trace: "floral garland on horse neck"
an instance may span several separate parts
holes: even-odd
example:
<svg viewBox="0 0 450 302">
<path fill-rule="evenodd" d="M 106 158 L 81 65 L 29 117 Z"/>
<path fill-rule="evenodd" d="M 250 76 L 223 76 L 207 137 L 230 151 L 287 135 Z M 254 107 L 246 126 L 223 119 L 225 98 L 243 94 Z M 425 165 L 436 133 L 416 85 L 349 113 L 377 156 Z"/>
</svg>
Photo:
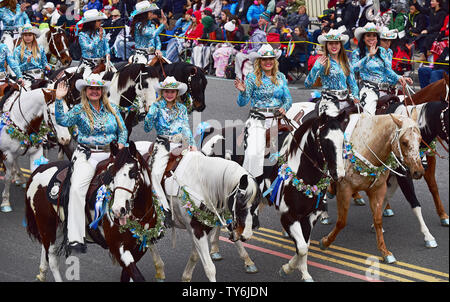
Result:
<svg viewBox="0 0 450 302">
<path fill-rule="evenodd" d="M 4 112 L 0 119 L 0 132 L 3 127 L 7 127 L 5 132 L 13 139 L 19 141 L 22 146 L 31 147 L 37 147 L 44 143 L 45 138 L 47 134 L 52 134 L 51 130 L 46 124 L 43 120 L 37 133 L 32 132 L 29 136 L 22 130 L 12 121 L 10 117 L 9 112 Z"/>
</svg>

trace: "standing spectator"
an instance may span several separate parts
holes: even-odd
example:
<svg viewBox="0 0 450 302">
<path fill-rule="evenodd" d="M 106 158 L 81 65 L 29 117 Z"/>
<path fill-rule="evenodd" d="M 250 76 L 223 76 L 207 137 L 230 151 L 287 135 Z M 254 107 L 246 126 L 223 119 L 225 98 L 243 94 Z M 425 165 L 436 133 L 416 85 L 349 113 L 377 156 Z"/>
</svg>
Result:
<svg viewBox="0 0 450 302">
<path fill-rule="evenodd" d="M 355 27 L 364 27 L 368 22 L 367 16 L 367 12 L 373 5 L 373 1 L 371 0 L 359 0 L 359 4 L 358 9 L 359 9 L 358 16 Z"/>
<path fill-rule="evenodd" d="M 347 35 L 351 38 L 355 37 L 354 36 L 353 32 L 355 25 L 357 16 L 355 12 L 355 7 L 351 1 L 343 0 L 339 0 L 336 6 L 335 13 L 336 22 L 334 27 Z"/>
<path fill-rule="evenodd" d="M 287 18 L 287 25 L 291 28 L 300 27 L 306 29 L 310 23 L 309 18 L 309 17 L 306 12 L 306 7 L 302 5 L 298 8 L 298 12 L 296 13 L 289 14 Z"/>
<path fill-rule="evenodd" d="M 49 24 L 53 26 L 56 25 L 57 22 L 61 15 L 58 12 L 53 2 L 47 2 L 43 7 L 43 8 L 48 19 L 47 19 Z"/>
<path fill-rule="evenodd" d="M 125 21 L 121 18 L 121 14 L 118 9 L 114 9 L 111 13 L 111 15 L 109 19 L 104 22 L 104 26 L 111 28 L 106 30 L 107 36 L 109 40 L 109 44 L 111 48 L 112 47 L 117 37 L 122 30 L 125 25 Z"/>
<path fill-rule="evenodd" d="M 243 23 L 249 24 L 251 21 L 246 19 L 246 15 L 250 6 L 252 5 L 253 1 L 251 0 L 237 0 L 238 2 L 237 8 L 235 13 L 242 22 Z"/>
<path fill-rule="evenodd" d="M 249 8 L 247 12 L 246 17 L 249 22 L 254 19 L 258 20 L 260 16 L 265 10 L 263 3 L 262 5 L 263 0 L 254 0 L 252 5 Z"/>
<path fill-rule="evenodd" d="M 179 54 L 183 47 L 183 42 L 186 41 L 182 38 L 178 38 L 174 37 L 175 38 L 170 39 L 168 43 L 166 51 L 166 58 L 172 62 L 179 62 Z M 192 23 L 191 19 L 193 12 L 192 8 L 185 12 L 184 18 L 179 18 L 176 23 L 174 29 L 174 36 L 184 37 L 186 34 Z"/>
</svg>

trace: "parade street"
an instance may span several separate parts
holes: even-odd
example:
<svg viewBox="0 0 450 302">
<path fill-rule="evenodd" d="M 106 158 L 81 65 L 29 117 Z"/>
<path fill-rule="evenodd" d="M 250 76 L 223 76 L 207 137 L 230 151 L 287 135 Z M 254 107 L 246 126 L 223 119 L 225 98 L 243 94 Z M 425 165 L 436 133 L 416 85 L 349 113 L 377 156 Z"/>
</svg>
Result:
<svg viewBox="0 0 450 302">
<path fill-rule="evenodd" d="M 327 251 L 320 250 L 318 241 L 330 232 L 336 221 L 336 199 L 328 200 L 331 225 L 323 225 L 318 222 L 314 228 L 308 256 L 309 273 L 316 282 L 417 281 L 422 282 L 449 281 L 449 228 L 441 226 L 431 195 L 423 178 L 414 182 L 416 193 L 421 204 L 424 220 L 438 244 L 437 248 L 426 248 L 417 219 L 402 193 L 398 189 L 390 203 L 395 215 L 383 219 L 384 235 L 387 247 L 398 260 L 395 264 L 382 264 L 376 241 L 375 233 L 371 230 L 372 215 L 366 195 L 366 206 L 357 206 L 351 201 L 347 225 Z M 261 226 L 244 245 L 259 271 L 255 274 L 246 274 L 243 263 L 225 231 L 220 234 L 220 247 L 223 260 L 215 262 L 217 282 L 300 282 L 300 274 L 296 271 L 284 278 L 280 277 L 279 270 L 296 252 L 291 240 L 283 237 L 278 214 L 274 207 L 265 207 L 259 218 Z M 13 211 L 9 213 L 0 213 L 0 282 L 33 282 L 39 271 L 41 248 L 39 243 L 30 239 L 24 226 L 24 188 L 12 185 L 10 198 Z M 217 123 L 225 126 L 226 122 L 246 121 L 250 107 L 240 107 L 236 104 L 237 92 L 232 81 L 208 77 L 208 85 L 206 89 L 206 109 L 201 114 L 196 112 L 189 117 L 194 136 L 198 122 L 214 119 L 210 124 Z M 59 266 L 63 280 L 90 282 L 98 281 L 115 282 L 120 281 L 121 267 L 113 263 L 107 251 L 96 245 L 88 244 L 87 254 L 72 256 L 66 259 L 61 256 Z M 181 277 L 191 251 L 191 241 L 184 230 L 176 229 L 176 239 L 172 238 L 174 234 L 170 228 L 156 245 L 164 262 L 166 281 L 173 282 L 181 281 Z M 436 177 L 444 206 L 448 213 L 449 179 L 448 159 L 437 158 Z M 155 282 L 155 268 L 149 251 L 137 264 L 147 282 Z M 311 90 L 302 89 L 303 85 L 297 84 L 289 87 L 294 102 L 304 102 L 311 98 Z M 141 123 L 133 129 L 131 140 L 153 140 L 156 136 L 146 134 Z M 199 260 L 191 281 L 207 281 L 202 265 Z M 22 157 L 19 162 L 25 173 L 29 175 L 28 159 Z M 449 156 L 438 143 L 438 152 L 442 155 Z M 51 150 L 50 158 L 56 161 L 56 150 Z M 48 281 L 54 281 L 50 270 L 47 274 Z M 4 187 L 2 178 L 0 188 Z"/>
</svg>

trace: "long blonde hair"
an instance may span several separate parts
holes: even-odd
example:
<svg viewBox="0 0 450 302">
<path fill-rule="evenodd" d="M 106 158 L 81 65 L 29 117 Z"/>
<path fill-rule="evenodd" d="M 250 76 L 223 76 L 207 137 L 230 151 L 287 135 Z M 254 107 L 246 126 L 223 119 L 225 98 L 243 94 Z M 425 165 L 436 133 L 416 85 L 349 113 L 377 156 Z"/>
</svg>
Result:
<svg viewBox="0 0 450 302">
<path fill-rule="evenodd" d="M 38 59 L 40 58 L 40 55 L 39 46 L 36 39 L 36 37 L 33 33 L 33 41 L 31 42 L 32 46 L 32 54 L 33 58 Z M 24 54 L 25 51 L 27 47 L 23 37 L 22 37 L 20 46 L 21 48 L 20 55 L 20 59 L 23 60 Z"/>
<path fill-rule="evenodd" d="M 87 115 L 89 119 L 90 123 L 91 131 L 93 128 L 94 122 L 93 115 L 92 111 L 90 107 L 86 92 L 87 87 L 86 87 L 81 90 L 81 101 L 82 107 L 84 111 Z M 107 96 L 107 92 L 103 87 L 102 89 L 102 94 L 101 101 L 106 109 L 108 111 L 112 113 L 115 117 L 117 123 L 121 131 L 123 128 L 119 118 L 117 114 L 111 105 Z"/>
<path fill-rule="evenodd" d="M 345 76 L 348 76 L 350 73 L 350 66 L 348 58 L 345 52 L 344 46 L 342 41 L 340 41 L 341 47 L 341 48 L 338 55 L 338 62 L 344 72 Z M 324 75 L 329 75 L 331 63 L 329 59 L 327 62 L 327 66 L 325 68 Z M 327 41 L 324 48 L 325 56 L 328 57 L 329 53 L 327 45 L 329 45 Z"/>
<path fill-rule="evenodd" d="M 263 71 L 261 67 L 261 58 L 259 58 L 255 60 L 254 65 L 254 73 L 256 77 L 255 85 L 258 87 L 262 85 L 262 80 Z M 278 68 L 279 65 L 278 60 L 274 59 L 274 65 L 271 71 L 271 81 L 274 85 L 278 85 L 278 83 L 277 74 L 279 69 Z"/>
</svg>

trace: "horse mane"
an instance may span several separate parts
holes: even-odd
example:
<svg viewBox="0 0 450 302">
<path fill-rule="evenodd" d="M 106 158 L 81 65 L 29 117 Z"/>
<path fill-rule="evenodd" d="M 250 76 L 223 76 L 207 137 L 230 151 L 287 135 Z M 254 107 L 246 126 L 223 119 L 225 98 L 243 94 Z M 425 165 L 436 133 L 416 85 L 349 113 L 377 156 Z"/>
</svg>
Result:
<svg viewBox="0 0 450 302">
<path fill-rule="evenodd" d="M 127 87 L 126 86 L 128 80 L 133 80 L 133 81 L 138 77 L 140 72 L 144 72 L 148 73 L 148 77 L 153 77 L 158 78 L 158 72 L 156 68 L 151 66 L 147 66 L 144 64 L 127 64 L 123 66 L 118 70 L 119 75 L 118 82 L 118 90 L 122 90 Z"/>
<path fill-rule="evenodd" d="M 293 139 L 289 147 L 288 148 L 288 156 L 291 156 L 294 152 L 300 148 L 300 144 L 303 137 L 308 130 L 311 129 L 314 124 L 319 118 L 320 117 L 316 117 L 314 118 L 308 119 L 302 124 L 299 127 L 294 133 L 293 135 Z"/>
</svg>

